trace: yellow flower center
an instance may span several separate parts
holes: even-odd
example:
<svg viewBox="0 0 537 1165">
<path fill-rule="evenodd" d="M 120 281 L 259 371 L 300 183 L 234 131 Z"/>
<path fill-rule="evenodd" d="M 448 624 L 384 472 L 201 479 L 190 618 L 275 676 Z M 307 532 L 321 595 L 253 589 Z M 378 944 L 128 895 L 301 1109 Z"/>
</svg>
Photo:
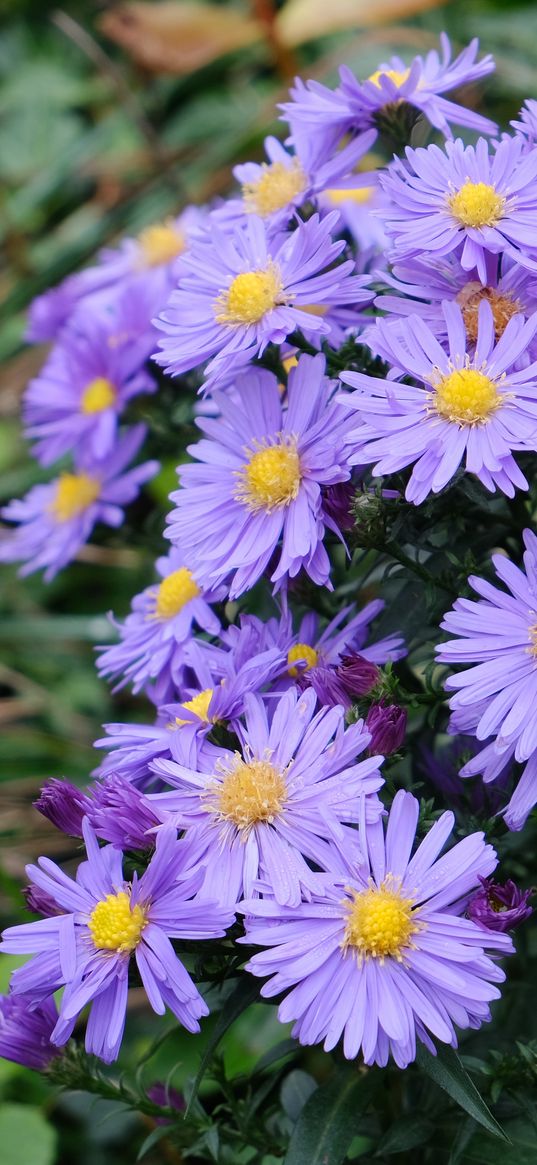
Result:
<svg viewBox="0 0 537 1165">
<path fill-rule="evenodd" d="M 502 216 L 504 212 L 506 201 L 504 197 L 498 194 L 494 186 L 481 182 L 474 183 L 468 179 L 457 192 L 448 197 L 448 206 L 452 214 L 463 226 L 476 228 L 487 226 L 495 226 Z"/>
<path fill-rule="evenodd" d="M 435 386 L 435 391 L 432 395 L 432 404 L 436 412 L 445 419 L 463 426 L 473 425 L 486 421 L 489 416 L 502 402 L 502 397 L 493 381 L 481 371 L 469 368 L 455 370 L 443 377 Z"/>
<path fill-rule="evenodd" d="M 387 955 L 402 962 L 402 950 L 411 945 L 411 937 L 421 928 L 412 912 L 413 898 L 402 896 L 399 879 L 388 876 L 378 888 L 374 885 L 363 891 L 352 891 L 353 898 L 344 902 L 348 916 L 343 942 L 343 949 L 353 948 L 359 958 L 379 958 L 382 962 Z"/>
<path fill-rule="evenodd" d="M 174 226 L 172 221 L 150 225 L 141 231 L 138 238 L 142 251 L 142 262 L 144 267 L 151 267 L 161 265 L 169 262 L 185 250 L 186 242 L 184 235 Z"/>
<path fill-rule="evenodd" d="M 182 707 L 194 713 L 199 719 L 205 723 L 214 723 L 214 721 L 209 715 L 209 706 L 214 693 L 214 688 L 208 688 L 201 691 L 189 700 L 182 703 Z M 177 717 L 175 723 L 180 726 L 189 723 L 193 721 Z"/>
<path fill-rule="evenodd" d="M 366 79 L 380 89 L 381 88 L 380 79 L 383 77 L 387 77 L 399 88 L 407 79 L 410 73 L 409 68 L 403 71 L 391 70 L 377 70 Z"/>
<path fill-rule="evenodd" d="M 346 202 L 352 202 L 359 205 L 367 204 L 373 197 L 376 188 L 372 186 L 343 189 L 326 189 L 324 193 L 332 205 L 338 206 Z"/>
<path fill-rule="evenodd" d="M 296 355 L 291 355 L 282 360 L 282 366 L 288 375 L 292 368 L 296 367 L 298 364 L 298 359 Z"/>
<path fill-rule="evenodd" d="M 94 502 L 99 495 L 101 487 L 100 481 L 84 473 L 77 474 L 69 473 L 62 473 L 56 484 L 56 492 L 49 508 L 57 522 L 67 521 L 80 514 Z"/>
<path fill-rule="evenodd" d="M 307 183 L 307 178 L 297 158 L 288 166 L 281 162 L 277 162 L 270 164 L 262 164 L 262 176 L 256 181 L 243 184 L 242 191 L 246 212 L 254 213 L 264 218 L 287 206 L 294 198 L 305 190 Z"/>
<path fill-rule="evenodd" d="M 87 415 L 94 414 L 103 411 L 113 405 L 116 399 L 117 394 L 114 386 L 111 381 L 103 377 L 98 377 L 87 384 L 82 395 L 80 405 L 81 412 Z"/>
<path fill-rule="evenodd" d="M 130 896 L 127 892 L 121 891 L 115 894 L 109 894 L 96 905 L 90 916 L 88 924 L 94 944 L 97 949 L 111 950 L 121 953 L 130 953 L 139 945 L 142 932 L 148 922 L 145 908 L 138 904 L 131 908 Z"/>
<path fill-rule="evenodd" d="M 283 285 L 278 267 L 270 262 L 267 268 L 239 274 L 233 280 L 227 290 L 222 291 L 215 302 L 215 314 L 217 322 L 233 325 L 244 325 L 256 323 L 276 306 L 286 302 L 283 292 Z"/>
<path fill-rule="evenodd" d="M 185 605 L 200 595 L 200 590 L 194 579 L 190 570 L 185 567 L 181 567 L 163 579 L 158 588 L 156 596 L 155 616 L 160 619 L 165 620 L 171 619 L 181 611 Z"/>
<path fill-rule="evenodd" d="M 502 293 L 491 287 L 482 285 L 475 280 L 465 285 L 456 297 L 461 309 L 468 337 L 472 343 L 476 343 L 478 332 L 478 316 L 480 303 L 484 300 L 490 304 L 492 312 L 496 341 L 500 338 L 512 316 L 523 310 L 520 302 L 508 294 Z"/>
<path fill-rule="evenodd" d="M 301 672 L 309 670 L 317 664 L 318 660 L 318 653 L 314 647 L 304 643 L 298 643 L 289 649 L 287 658 L 288 664 L 288 674 L 293 677 L 297 677 Z M 293 666 L 298 661 L 302 661 L 304 666 L 300 668 Z"/>
<path fill-rule="evenodd" d="M 207 808 L 216 815 L 219 820 L 230 822 L 246 835 L 256 823 L 266 823 L 271 824 L 283 809 L 287 796 L 287 787 L 284 775 L 266 759 L 255 759 L 245 762 L 239 754 L 235 754 L 235 763 L 233 769 L 225 771 L 223 781 L 213 783 L 207 794 L 208 798 Z"/>
<path fill-rule="evenodd" d="M 238 471 L 239 483 L 234 497 L 254 512 L 261 510 L 270 513 L 273 509 L 287 506 L 297 497 L 301 481 L 301 468 L 295 438 L 282 438 L 277 443 L 260 447 L 251 453 L 248 461 L 242 470 Z"/>
</svg>

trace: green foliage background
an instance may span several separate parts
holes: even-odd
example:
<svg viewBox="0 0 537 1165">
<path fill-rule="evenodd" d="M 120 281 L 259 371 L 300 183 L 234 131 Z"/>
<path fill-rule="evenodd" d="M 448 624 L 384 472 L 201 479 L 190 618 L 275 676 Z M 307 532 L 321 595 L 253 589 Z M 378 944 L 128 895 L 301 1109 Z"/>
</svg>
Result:
<svg viewBox="0 0 537 1165">
<path fill-rule="evenodd" d="M 64 9 L 98 47 L 93 58 L 54 21 L 54 5 L 27 0 L 0 0 L 0 170 L 4 184 L 0 196 L 0 501 L 22 494 L 42 476 L 21 441 L 18 414 L 21 392 L 42 361 L 45 349 L 24 349 L 25 311 L 33 297 L 88 261 L 98 249 L 192 203 L 227 191 L 233 163 L 260 155 L 263 138 L 277 127 L 275 107 L 288 87 L 266 42 L 227 56 L 186 77 L 149 76 L 94 30 L 100 6 L 81 1 Z M 162 471 L 120 532 L 105 534 L 47 588 L 37 576 L 20 583 L 14 571 L 3 569 L 0 594 L 0 918 L 3 923 L 27 919 L 20 894 L 25 862 L 43 851 L 62 861 L 77 855 L 30 807 L 43 778 L 62 775 L 83 784 L 96 760 L 91 746 L 104 720 L 146 719 L 146 705 L 122 693 L 113 700 L 93 669 L 94 647 L 111 637 L 105 612 L 127 613 L 131 596 L 147 584 L 189 418 L 188 408 L 174 398 L 161 401 L 153 421 L 155 446 L 166 451 Z M 514 1141 L 510 1147 L 493 1140 L 458 1110 L 454 1114 L 442 1093 L 410 1072 L 405 1111 L 400 1102 L 401 1074 L 395 1073 L 379 1104 L 379 1118 L 365 1118 L 348 1151 L 347 1160 L 531 1165 L 537 1160 L 537 1126 L 534 1115 L 537 1033 L 531 979 L 526 981 L 532 953 L 525 935 L 503 1004 L 496 1012 L 497 1057 L 489 1056 L 490 1035 L 468 1050 L 477 1083 L 490 1102 L 503 1104 L 502 1119 Z M 332 81 L 342 60 L 366 76 L 393 50 L 408 55 L 431 46 L 443 27 L 459 47 L 476 34 L 497 60 L 497 75 L 487 80 L 482 105 L 504 126 L 528 96 L 535 96 L 537 67 L 534 3 L 514 5 L 493 0 L 453 1 L 399 24 L 331 35 L 301 48 L 297 63 L 300 73 Z M 2 1165 L 118 1165 L 133 1161 L 152 1123 L 113 1103 L 78 1093 L 60 1096 L 36 1075 L 0 1060 L 0 1140 Z M 240 1018 L 227 1034 L 224 1061 L 212 1063 L 219 1080 L 206 1081 L 200 1096 L 210 1112 L 217 1086 L 228 1090 L 221 1120 L 256 1120 L 256 1109 L 243 1077 L 286 1035 L 270 1009 L 260 1005 Z M 327 1067 L 320 1052 L 289 1055 L 288 1049 L 275 1064 L 267 1105 L 280 1095 L 288 1133 Z M 174 1031 L 147 1065 L 145 1080 L 170 1078 L 178 1088 L 197 1071 L 200 1053 L 216 1022 L 210 1019 L 199 1041 Z M 140 1062 L 155 1032 L 147 1012 L 136 1002 L 122 1061 L 126 1067 Z M 536 881 L 534 827 L 524 833 L 525 854 L 512 841 L 509 874 Z M 148 1148 L 146 1162 L 181 1162 L 181 1152 L 165 1137 Z M 208 1132 L 191 1161 L 224 1160 Z M 0 962 L 0 991 L 6 990 L 12 959 Z M 239 1146 L 230 1161 L 247 1161 Z M 261 1064 L 258 1087 L 269 1078 Z M 513 1042 L 523 1032 L 523 1051 Z M 392 593 L 402 594 L 396 577 Z M 262 1155 L 265 1165 L 278 1158 Z"/>
</svg>

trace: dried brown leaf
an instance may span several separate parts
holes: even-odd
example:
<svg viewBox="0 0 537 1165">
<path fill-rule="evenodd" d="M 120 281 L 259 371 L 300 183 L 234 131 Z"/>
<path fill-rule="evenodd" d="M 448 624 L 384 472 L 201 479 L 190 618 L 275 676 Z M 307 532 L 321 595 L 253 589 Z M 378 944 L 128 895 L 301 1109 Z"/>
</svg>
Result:
<svg viewBox="0 0 537 1165">
<path fill-rule="evenodd" d="M 287 47 L 292 47 L 336 31 L 372 27 L 394 20 L 404 19 L 422 10 L 437 6 L 443 0 L 375 0 L 375 4 L 368 0 L 330 0 L 330 4 L 324 0 L 289 0 L 280 12 L 275 23 L 275 32 L 280 42 Z"/>
<path fill-rule="evenodd" d="M 188 74 L 231 51 L 235 51 L 262 39 L 263 31 L 260 25 L 237 8 L 224 8 L 209 4 L 165 1 L 160 3 L 135 2 L 122 4 L 101 15 L 98 25 L 103 33 L 122 47 L 138 64 L 155 73 Z"/>
</svg>

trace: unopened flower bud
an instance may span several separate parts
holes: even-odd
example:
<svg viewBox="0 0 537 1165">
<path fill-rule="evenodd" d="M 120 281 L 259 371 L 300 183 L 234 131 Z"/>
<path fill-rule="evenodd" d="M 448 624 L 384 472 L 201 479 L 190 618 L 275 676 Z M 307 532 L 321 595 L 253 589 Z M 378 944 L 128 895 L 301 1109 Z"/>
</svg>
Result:
<svg viewBox="0 0 537 1165">
<path fill-rule="evenodd" d="M 467 909 L 468 917 L 483 928 L 496 931 L 505 932 L 514 928 L 527 919 L 533 912 L 532 907 L 528 905 L 528 899 L 532 892 L 531 889 L 523 891 L 510 879 L 503 885 L 494 882 L 491 878 L 480 877 L 481 887 L 469 901 Z"/>
<path fill-rule="evenodd" d="M 82 790 L 68 781 L 51 778 L 45 782 L 41 790 L 40 797 L 33 803 L 36 809 L 59 829 L 70 836 L 77 837 L 82 837 L 82 821 L 91 806 L 91 801 Z"/>
<path fill-rule="evenodd" d="M 371 755 L 379 753 L 386 756 L 396 751 L 404 741 L 407 721 L 407 710 L 397 705 L 386 705 L 381 702 L 371 707 L 368 712 L 365 723 L 365 727 L 371 734 L 371 741 L 369 745 L 369 751 Z"/>
</svg>

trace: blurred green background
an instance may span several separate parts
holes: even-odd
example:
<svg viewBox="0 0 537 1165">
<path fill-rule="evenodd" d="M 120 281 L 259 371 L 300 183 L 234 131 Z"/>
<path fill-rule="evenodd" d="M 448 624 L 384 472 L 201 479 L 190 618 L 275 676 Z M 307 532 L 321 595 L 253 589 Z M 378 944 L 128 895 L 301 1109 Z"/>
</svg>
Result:
<svg viewBox="0 0 537 1165">
<path fill-rule="evenodd" d="M 455 0 L 443 5 L 405 0 L 311 0 L 198 3 L 67 3 L 61 10 L 43 0 L 0 0 L 0 172 L 3 180 L 0 195 L 0 500 L 24 493 L 42 475 L 21 441 L 18 413 L 23 387 L 44 361 L 45 347 L 24 347 L 25 311 L 33 297 L 91 259 L 99 249 L 193 203 L 203 202 L 231 187 L 230 169 L 237 161 L 260 156 L 267 132 L 282 132 L 275 110 L 295 72 L 332 82 L 342 61 L 364 77 L 394 50 L 409 58 L 436 45 L 439 30 L 446 29 L 458 50 L 474 35 L 497 60 L 497 73 L 463 96 L 505 126 L 527 96 L 536 96 L 537 16 L 534 3 L 514 4 L 491 0 Z M 108 609 L 124 616 L 132 596 L 148 582 L 162 527 L 174 456 L 119 532 L 105 534 L 83 550 L 78 561 L 47 588 L 37 577 L 20 582 L 14 570 L 3 569 L 0 596 L 0 914 L 2 922 L 25 918 L 20 891 L 25 863 L 42 851 L 61 860 L 73 858 L 69 843 L 32 810 L 31 802 L 45 776 L 65 776 L 82 784 L 96 761 L 91 745 L 106 719 L 148 718 L 146 706 L 122 693 L 113 701 L 93 670 L 94 646 L 109 639 Z M 151 1124 L 125 1112 L 108 1121 L 107 1104 L 78 1094 L 58 1100 L 38 1076 L 0 1061 L 0 1159 L 3 1165 L 102 1165 L 134 1161 L 138 1145 Z M 244 1070 L 283 1035 L 268 1009 L 260 1009 L 259 1022 L 239 1021 L 227 1051 L 230 1072 Z M 183 1073 L 195 1071 L 200 1047 L 178 1035 L 169 1040 L 147 1077 L 163 1076 L 180 1059 Z M 123 1059 L 136 1063 L 153 1033 L 147 1013 L 138 1009 Z M 178 1153 L 161 1140 L 146 1161 L 180 1161 Z M 6 957 L 0 966 L 0 990 L 6 989 L 11 963 Z"/>
</svg>

